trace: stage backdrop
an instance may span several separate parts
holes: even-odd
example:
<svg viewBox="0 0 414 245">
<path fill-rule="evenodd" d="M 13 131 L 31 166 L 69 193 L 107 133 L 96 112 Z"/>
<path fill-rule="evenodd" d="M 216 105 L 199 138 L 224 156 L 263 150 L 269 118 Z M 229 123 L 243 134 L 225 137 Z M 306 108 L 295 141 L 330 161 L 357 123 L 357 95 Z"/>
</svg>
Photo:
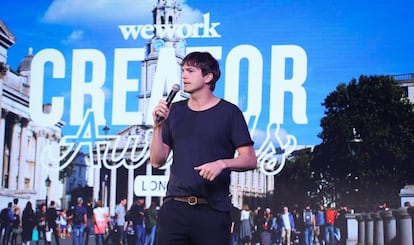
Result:
<svg viewBox="0 0 414 245">
<path fill-rule="evenodd" d="M 82 151 L 95 161 L 104 162 L 109 157 L 111 144 L 119 141 L 118 150 L 137 143 L 140 150 L 131 168 L 139 167 L 148 157 L 148 143 L 152 121 L 151 112 L 157 102 L 165 97 L 174 84 L 180 84 L 180 60 L 189 52 L 197 50 L 211 52 L 219 61 L 222 73 L 214 94 L 238 105 L 243 112 L 254 140 L 259 162 L 279 162 L 295 149 L 321 143 L 317 136 L 321 129 L 319 125 L 324 109 L 320 103 L 341 82 L 347 82 L 362 75 L 393 75 L 413 72 L 414 40 L 411 29 L 414 22 L 412 12 L 413 3 L 409 1 L 380 2 L 374 1 L 363 2 L 359 1 L 334 2 L 328 1 L 174 1 L 141 0 L 92 1 L 53 0 L 37 2 L 27 7 L 25 1 L 7 1 L 2 4 L 2 19 L 16 38 L 16 42 L 8 51 L 7 64 L 16 70 L 23 57 L 32 52 L 30 87 L 30 119 L 38 125 L 48 127 L 63 122 L 61 143 L 69 151 L 61 153 L 57 147 L 45 150 L 44 159 L 48 158 L 47 151 L 58 152 L 68 160 L 54 167 L 60 170 L 66 167 L 73 154 Z M 122 134 L 133 126 L 138 133 L 129 137 Z M 176 100 L 185 99 L 187 95 L 181 92 Z M 283 170 L 279 168 L 266 173 L 271 175 Z M 43 109 L 45 104 L 51 105 L 47 114 Z M 108 169 L 117 168 L 121 165 L 106 165 Z M 130 159 L 134 154 L 129 151 Z"/>
</svg>

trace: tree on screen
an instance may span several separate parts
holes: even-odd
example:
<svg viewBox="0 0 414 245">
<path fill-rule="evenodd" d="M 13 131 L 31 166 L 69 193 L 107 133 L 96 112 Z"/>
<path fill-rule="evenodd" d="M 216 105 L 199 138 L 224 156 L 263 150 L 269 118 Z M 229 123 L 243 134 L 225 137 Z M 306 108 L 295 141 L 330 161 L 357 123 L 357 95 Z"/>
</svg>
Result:
<svg viewBox="0 0 414 245">
<path fill-rule="evenodd" d="M 413 184 L 414 180 L 414 107 L 407 97 L 403 90 L 391 76 L 360 76 L 359 80 L 354 79 L 347 84 L 341 82 L 335 90 L 328 95 L 322 104 L 325 108 L 325 114 L 321 121 L 322 132 L 318 136 L 323 142 L 314 149 L 311 167 L 320 177 L 319 182 L 329 182 L 331 187 L 330 192 L 334 194 L 335 202 L 356 208 L 367 209 L 377 206 L 384 202 L 398 208 L 400 201 L 398 194 L 401 188 L 408 184 Z"/>
</svg>

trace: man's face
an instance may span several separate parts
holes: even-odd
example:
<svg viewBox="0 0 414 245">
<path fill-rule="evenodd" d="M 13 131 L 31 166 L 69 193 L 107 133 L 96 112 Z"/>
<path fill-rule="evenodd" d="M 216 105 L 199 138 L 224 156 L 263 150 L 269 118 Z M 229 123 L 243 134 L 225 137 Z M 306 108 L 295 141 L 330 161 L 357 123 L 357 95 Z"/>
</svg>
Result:
<svg viewBox="0 0 414 245">
<path fill-rule="evenodd" d="M 144 199 L 138 199 L 138 203 L 140 206 L 144 205 Z"/>
<path fill-rule="evenodd" d="M 183 63 L 182 68 L 182 79 L 184 86 L 184 92 L 190 93 L 190 94 L 197 91 L 201 89 L 205 86 L 209 86 L 207 83 L 211 81 L 211 74 L 209 74 L 205 76 L 202 75 L 202 72 L 200 68 L 193 66 L 188 65 Z"/>
<path fill-rule="evenodd" d="M 121 201 L 121 205 L 125 206 L 127 202 L 127 200 L 126 199 L 122 199 Z"/>
</svg>

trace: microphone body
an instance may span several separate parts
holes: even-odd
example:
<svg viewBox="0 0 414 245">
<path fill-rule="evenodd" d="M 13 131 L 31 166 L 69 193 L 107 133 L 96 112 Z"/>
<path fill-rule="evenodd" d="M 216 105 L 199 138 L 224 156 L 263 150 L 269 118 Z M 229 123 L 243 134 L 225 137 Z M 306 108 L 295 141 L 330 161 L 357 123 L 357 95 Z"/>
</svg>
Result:
<svg viewBox="0 0 414 245">
<path fill-rule="evenodd" d="M 176 84 L 174 84 L 166 99 L 167 105 L 167 107 L 170 107 L 173 100 L 176 95 L 180 89 L 180 85 Z M 156 118 L 156 122 L 160 122 L 160 121 L 164 120 L 164 117 L 157 115 Z"/>
</svg>

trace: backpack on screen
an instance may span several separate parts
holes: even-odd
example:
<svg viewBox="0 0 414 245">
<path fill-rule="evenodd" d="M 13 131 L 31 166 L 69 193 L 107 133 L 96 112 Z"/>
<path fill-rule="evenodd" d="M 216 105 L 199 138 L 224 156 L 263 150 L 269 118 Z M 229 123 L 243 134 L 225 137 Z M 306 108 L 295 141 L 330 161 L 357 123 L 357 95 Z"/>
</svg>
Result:
<svg viewBox="0 0 414 245">
<path fill-rule="evenodd" d="M 311 210 L 304 210 L 303 214 L 304 220 L 305 225 L 307 226 L 311 226 L 313 225 L 312 220 L 312 215 L 313 215 Z"/>
</svg>

